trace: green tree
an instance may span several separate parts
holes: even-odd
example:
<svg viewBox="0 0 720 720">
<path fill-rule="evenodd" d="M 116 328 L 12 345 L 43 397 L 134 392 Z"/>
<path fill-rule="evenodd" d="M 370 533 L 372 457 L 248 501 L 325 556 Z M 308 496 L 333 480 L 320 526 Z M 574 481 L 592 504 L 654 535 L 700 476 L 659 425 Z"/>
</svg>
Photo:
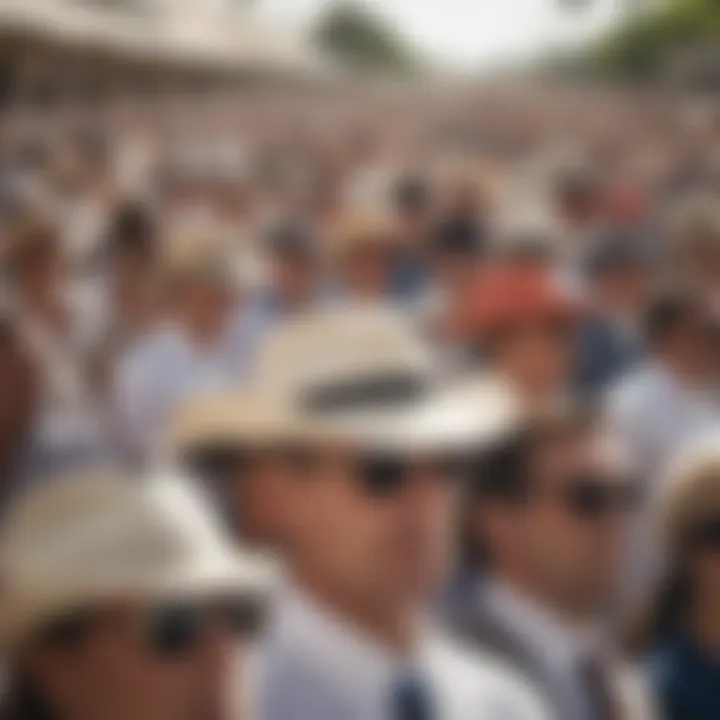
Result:
<svg viewBox="0 0 720 720">
<path fill-rule="evenodd" d="M 700 49 L 720 52 L 720 0 L 666 0 L 646 14 L 639 15 L 632 21 L 609 36 L 601 43 L 595 56 L 599 68 L 603 71 L 620 77 L 641 78 L 652 78 L 663 72 L 674 59 Z"/>
<path fill-rule="evenodd" d="M 414 74 L 422 69 L 422 62 L 417 52 L 398 31 L 391 27 L 384 19 L 379 17 L 366 6 L 358 2 L 344 1 L 332 5 L 319 20 L 313 32 L 314 38 L 320 48 L 344 64 L 365 70 L 400 75 Z"/>
</svg>

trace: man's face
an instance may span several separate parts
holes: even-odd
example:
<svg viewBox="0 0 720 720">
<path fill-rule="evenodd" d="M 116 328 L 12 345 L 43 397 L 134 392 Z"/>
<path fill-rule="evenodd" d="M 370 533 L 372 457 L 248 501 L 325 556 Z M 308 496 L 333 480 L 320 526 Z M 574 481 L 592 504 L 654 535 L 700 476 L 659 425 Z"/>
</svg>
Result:
<svg viewBox="0 0 720 720">
<path fill-rule="evenodd" d="M 535 453 L 531 460 L 531 491 L 515 517 L 526 568 L 546 591 L 576 609 L 585 611 L 606 600 L 616 587 L 621 566 L 636 488 L 609 466 L 603 457 L 598 440 L 591 434 L 580 433 L 548 442 Z"/>
<path fill-rule="evenodd" d="M 179 315 L 190 326 L 201 332 L 213 332 L 222 327 L 232 306 L 233 300 L 233 293 L 227 285 L 214 279 L 201 277 L 190 279 L 179 288 L 175 295 L 175 300 Z"/>
<path fill-rule="evenodd" d="M 54 248 L 42 248 L 24 261 L 18 272 L 18 286 L 24 289 L 28 295 L 42 297 L 57 291 L 61 286 L 65 276 L 65 266 L 60 251 Z"/>
<path fill-rule="evenodd" d="M 506 330 L 497 342 L 494 356 L 495 366 L 498 371 L 516 385 L 521 393 L 531 399 L 548 397 L 565 387 L 572 377 L 577 329 L 574 323 L 563 320 L 546 319 L 522 323 Z"/>
<path fill-rule="evenodd" d="M 299 300 L 306 300 L 312 297 L 316 289 L 317 279 L 317 272 L 315 262 L 308 258 L 279 257 L 274 259 L 271 270 L 272 274 L 271 281 L 273 288 L 277 294 L 292 301 Z"/>
<path fill-rule="evenodd" d="M 710 508 L 706 517 L 696 522 L 695 526 L 687 533 L 686 566 L 688 570 L 688 576 L 695 593 L 706 602 L 708 601 L 720 602 L 720 510 L 714 511 Z"/>
<path fill-rule="evenodd" d="M 38 386 L 36 370 L 28 354 L 21 345 L 13 328 L 5 326 L 0 328 L 0 371 L 5 380 L 0 391 L 0 442 L 4 447 L 19 442 L 23 434 L 31 425 L 37 405 Z"/>
<path fill-rule="evenodd" d="M 603 309 L 622 313 L 631 317 L 640 315 L 646 303 L 651 286 L 651 274 L 647 269 L 640 267 L 624 267 L 611 269 L 596 281 L 595 288 L 598 301 Z"/>
<path fill-rule="evenodd" d="M 36 652 L 35 666 L 40 669 L 41 686 L 50 687 L 49 695 L 75 712 L 108 720 L 220 720 L 237 717 L 242 655 L 230 609 L 219 606 L 195 607 L 188 603 L 154 607 L 118 606 L 99 615 L 70 646 L 42 645 Z"/>
<path fill-rule="evenodd" d="M 669 342 L 669 351 L 674 360 L 686 375 L 693 376 L 701 382 L 716 375 L 720 335 L 716 321 L 703 310 L 698 310 L 685 317 L 674 332 Z"/>
<path fill-rule="evenodd" d="M 364 296 L 374 297 L 383 296 L 389 289 L 392 271 L 392 260 L 390 250 L 382 247 L 370 246 L 352 251 L 345 260 L 345 280 L 350 290 Z"/>
<path fill-rule="evenodd" d="M 599 193 L 595 188 L 579 188 L 567 189 L 561 193 L 558 202 L 560 214 L 571 226 L 576 226 L 581 228 L 597 219 L 601 205 L 601 201 Z"/>
<path fill-rule="evenodd" d="M 262 545 L 273 544 L 278 538 L 278 522 L 277 518 L 283 475 L 282 467 L 270 453 L 258 453 L 249 457 L 236 460 L 231 470 L 228 504 L 234 525 L 245 543 L 253 545 Z"/>
<path fill-rule="evenodd" d="M 286 495 L 291 544 L 297 552 L 301 564 L 311 564 L 313 572 L 352 597 L 375 601 L 406 602 L 423 597 L 439 581 L 447 557 L 453 494 L 447 484 L 452 474 L 447 466 L 433 459 L 418 459 L 341 450 L 325 450 L 308 466 L 304 475 L 296 472 Z"/>
</svg>

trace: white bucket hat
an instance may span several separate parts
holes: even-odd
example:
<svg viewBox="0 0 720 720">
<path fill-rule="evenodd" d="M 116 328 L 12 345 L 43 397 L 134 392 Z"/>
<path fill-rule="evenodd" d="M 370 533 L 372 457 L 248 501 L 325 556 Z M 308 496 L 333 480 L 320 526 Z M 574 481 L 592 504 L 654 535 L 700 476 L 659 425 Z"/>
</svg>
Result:
<svg viewBox="0 0 720 720">
<path fill-rule="evenodd" d="M 274 583 L 275 570 L 271 562 L 236 550 L 215 519 L 204 496 L 188 481 L 168 473 L 141 480 L 110 475 L 91 475 L 61 479 L 29 491 L 8 511 L 0 540 L 2 554 L 0 604 L 0 647 L 12 646 L 58 614 L 99 603 L 211 597 L 230 595 L 260 602 L 266 600 Z"/>
</svg>

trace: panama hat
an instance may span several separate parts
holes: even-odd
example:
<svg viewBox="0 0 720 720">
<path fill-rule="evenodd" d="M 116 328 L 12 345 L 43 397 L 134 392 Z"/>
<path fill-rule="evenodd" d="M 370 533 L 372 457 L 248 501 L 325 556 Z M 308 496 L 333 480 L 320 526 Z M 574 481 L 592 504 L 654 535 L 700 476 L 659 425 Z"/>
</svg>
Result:
<svg viewBox="0 0 720 720">
<path fill-rule="evenodd" d="M 382 213 L 373 213 L 365 212 L 346 216 L 339 223 L 336 229 L 335 236 L 336 242 L 334 248 L 340 257 L 346 257 L 365 250 L 386 250 L 392 246 L 395 239 L 394 230 L 388 218 Z"/>
<path fill-rule="evenodd" d="M 108 473 L 62 478 L 28 491 L 7 513 L 0 542 L 2 551 L 0 606 L 0 646 L 12 646 L 57 616 L 70 611 L 110 602 L 154 601 L 163 599 L 217 597 L 226 594 L 260 602 L 266 599 L 273 584 L 274 567 L 267 560 L 236 550 L 215 520 L 205 497 L 186 479 L 170 473 L 159 473 L 147 479 L 123 477 Z"/>
<path fill-rule="evenodd" d="M 687 449 L 676 459 L 661 486 L 656 503 L 656 517 L 659 529 L 668 549 L 673 553 L 681 549 L 689 533 L 698 522 L 720 515 L 720 434 L 702 441 Z"/>
<path fill-rule="evenodd" d="M 259 362 L 258 388 L 264 400 L 276 408 L 276 436 L 288 442 L 346 442 L 382 450 L 434 451 L 470 449 L 514 424 L 517 406 L 508 388 L 481 378 L 474 378 L 448 386 L 439 381 L 435 359 L 428 346 L 415 332 L 406 315 L 371 304 L 328 309 L 298 317 L 280 326 L 268 338 Z"/>
<path fill-rule="evenodd" d="M 212 223 L 198 222 L 197 227 L 186 233 L 166 238 L 162 259 L 162 274 L 167 284 L 179 283 L 190 280 L 205 280 L 227 287 L 234 287 L 241 284 L 242 277 L 237 269 L 233 267 L 233 257 L 232 248 L 226 236 Z"/>
<path fill-rule="evenodd" d="M 176 458 L 186 458 L 205 451 L 234 449 L 239 447 L 256 448 L 267 447 L 282 438 L 286 420 L 281 403 L 272 402 L 261 393 L 258 387 L 247 387 L 204 393 L 194 396 L 182 403 L 170 417 L 165 448 L 169 455 Z"/>
</svg>

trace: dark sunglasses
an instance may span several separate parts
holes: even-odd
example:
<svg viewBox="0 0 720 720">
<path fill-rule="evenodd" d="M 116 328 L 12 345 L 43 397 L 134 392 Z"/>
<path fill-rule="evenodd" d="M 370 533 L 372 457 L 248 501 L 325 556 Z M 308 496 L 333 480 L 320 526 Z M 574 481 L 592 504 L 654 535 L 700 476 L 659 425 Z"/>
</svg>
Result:
<svg viewBox="0 0 720 720">
<path fill-rule="evenodd" d="M 151 609 L 144 618 L 142 628 L 148 647 L 157 656 L 170 659 L 191 653 L 199 647 L 211 628 L 218 628 L 236 638 L 240 639 L 255 636 L 263 625 L 264 613 L 261 604 L 244 599 L 224 600 L 213 604 L 200 604 L 184 601 L 171 602 Z"/>
<path fill-rule="evenodd" d="M 242 449 L 227 447 L 216 447 L 188 453 L 183 459 L 183 464 L 199 477 L 206 478 L 216 481 L 224 481 L 244 476 L 250 472 L 259 455 L 258 451 L 247 449 Z"/>
<path fill-rule="evenodd" d="M 630 482 L 620 483 L 600 476 L 584 475 L 576 478 L 561 491 L 562 498 L 566 506 L 576 517 L 588 520 L 598 520 L 613 515 L 633 512 L 638 508 L 642 500 L 638 485 Z"/>
<path fill-rule="evenodd" d="M 697 525 L 690 533 L 690 539 L 692 546 L 701 548 L 720 551 L 720 516 L 707 520 Z"/>
<path fill-rule="evenodd" d="M 240 639 L 255 636 L 263 626 L 265 614 L 261 603 L 242 598 L 203 604 L 180 600 L 168 602 L 149 609 L 141 618 L 139 628 L 145 643 L 152 653 L 161 658 L 170 659 L 191 653 L 198 648 L 211 628 L 218 628 L 236 638 Z M 112 621 L 112 614 L 98 610 L 83 610 L 75 612 L 69 612 L 47 624 L 38 634 L 38 639 L 43 643 L 60 650 L 69 650 L 80 645 L 97 628 L 104 622 Z"/>
<path fill-rule="evenodd" d="M 364 495 L 376 499 L 393 498 L 402 494 L 413 480 L 417 467 L 428 468 L 430 475 L 442 484 L 450 484 L 462 477 L 467 464 L 461 459 L 454 457 L 439 457 L 419 459 L 390 454 L 378 454 L 364 456 L 358 461 L 355 476 Z"/>
</svg>

